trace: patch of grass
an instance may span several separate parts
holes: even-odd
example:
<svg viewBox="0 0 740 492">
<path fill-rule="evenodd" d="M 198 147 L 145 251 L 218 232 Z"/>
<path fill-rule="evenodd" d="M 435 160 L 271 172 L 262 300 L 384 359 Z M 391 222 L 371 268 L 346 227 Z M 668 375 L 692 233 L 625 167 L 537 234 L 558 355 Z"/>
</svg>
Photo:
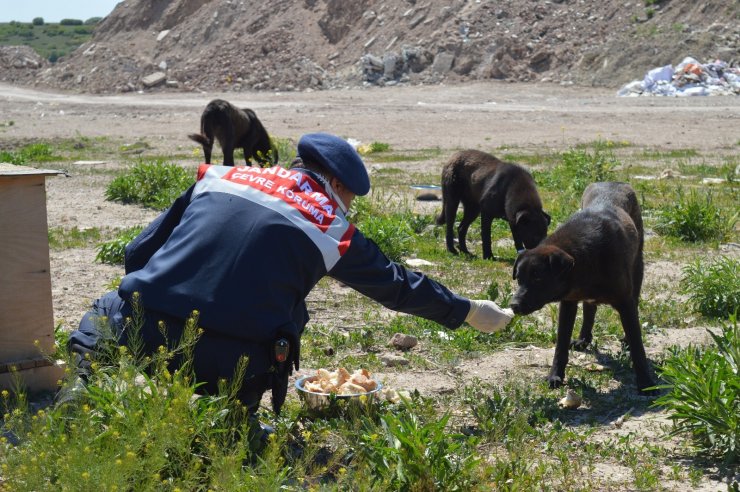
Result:
<svg viewBox="0 0 740 492">
<path fill-rule="evenodd" d="M 721 255 L 707 260 L 698 259 L 684 267 L 681 282 L 682 293 L 689 294 L 689 301 L 694 310 L 705 316 L 727 319 L 740 311 L 740 261 L 730 257 Z"/>
<path fill-rule="evenodd" d="M 628 141 L 624 140 L 616 141 L 608 139 L 602 139 L 600 138 L 594 141 L 582 144 L 578 144 L 574 147 L 579 150 L 584 150 L 593 149 L 596 151 L 604 152 L 603 151 L 632 147 L 634 145 Z"/>
<path fill-rule="evenodd" d="M 0 23 L 0 45 L 6 46 L 19 45 L 31 46 L 39 55 L 48 60 L 54 62 L 60 57 L 65 56 L 90 39 L 95 25 L 65 25 L 54 23 L 48 23 L 41 25 L 35 25 L 31 23 L 23 23 L 15 21 L 8 23 Z"/>
<path fill-rule="evenodd" d="M 169 207 L 177 197 L 196 181 L 192 173 L 174 164 L 168 164 L 161 160 L 149 162 L 140 162 L 131 169 L 115 178 L 108 186 L 106 190 L 106 199 L 126 203 L 136 203 L 148 207 L 160 210 Z"/>
<path fill-rule="evenodd" d="M 434 148 L 430 149 L 424 149 L 416 151 L 410 151 L 406 153 L 389 153 L 373 154 L 370 158 L 372 162 L 382 163 L 401 162 L 408 161 L 408 162 L 428 160 L 438 158 L 442 155 L 442 150 L 439 148 Z"/>
<path fill-rule="evenodd" d="M 679 188 L 674 202 L 659 212 L 655 229 L 658 233 L 675 237 L 685 241 L 695 242 L 700 241 L 722 241 L 730 237 L 737 221 L 738 214 L 729 215 L 714 203 L 713 196 L 711 192 L 702 196 L 695 190 L 691 190 L 688 195 Z"/>
<path fill-rule="evenodd" d="M 400 261 L 409 254 L 413 231 L 405 219 L 405 215 L 393 215 L 391 216 L 366 216 L 358 225 L 359 229 L 363 232 L 365 236 L 375 242 L 386 255 L 390 259 L 394 261 Z"/>
<path fill-rule="evenodd" d="M 98 252 L 95 259 L 103 263 L 115 265 L 124 265 L 125 247 L 144 229 L 140 226 L 127 229 L 119 233 L 117 237 L 109 241 L 99 244 L 97 248 Z"/>
<path fill-rule="evenodd" d="M 683 149 L 661 150 L 652 150 L 648 149 L 643 151 L 638 154 L 638 158 L 644 160 L 656 160 L 679 159 L 688 159 L 700 156 L 698 151 L 694 149 Z"/>
<path fill-rule="evenodd" d="M 616 178 L 616 169 L 619 164 L 611 148 L 604 143 L 600 141 L 589 145 L 594 150 L 590 152 L 587 147 L 570 149 L 560 155 L 560 161 L 554 166 L 544 169 L 534 169 L 532 173 L 542 196 L 545 207 L 556 223 L 569 217 L 579 206 L 582 193 L 588 184 L 599 181 L 610 181 Z"/>
<path fill-rule="evenodd" d="M 12 445 L 4 436 L 0 441 L 0 468 L 3 474 L 3 485 L 11 489 L 36 490 L 99 490 L 156 489 L 161 487 L 197 490 L 209 485 L 218 488 L 220 483 L 233 477 L 247 478 L 241 471 L 242 463 L 251 455 L 244 408 L 235 402 L 232 386 L 225 385 L 222 394 L 195 399 L 196 388 L 189 363 L 197 336 L 197 319 L 189 320 L 183 339 L 172 351 L 165 349 L 146 360 L 129 350 L 106 346 L 100 360 L 94 362 L 88 384 L 81 388 L 75 377 L 67 377 L 56 405 L 33 412 L 29 408 L 24 394 L 13 397 L 4 391 L 0 400 L 4 415 L 3 435 L 22 436 L 23 445 Z M 186 362 L 179 370 L 169 372 L 167 363 L 176 355 L 182 356 Z M 243 374 L 246 364 L 237 369 Z M 233 381 L 241 382 L 238 373 Z"/>
<path fill-rule="evenodd" d="M 28 165 L 36 163 L 58 160 L 58 156 L 55 156 L 50 145 L 45 143 L 35 143 L 26 145 L 15 151 L 0 151 L 0 162 L 6 162 L 17 165 Z"/>
<path fill-rule="evenodd" d="M 728 323 L 723 325 L 720 333 L 709 332 L 714 341 L 714 346 L 705 348 L 691 346 L 685 349 L 675 349 L 660 369 L 660 374 L 668 383 L 659 387 L 668 390 L 667 394 L 660 396 L 654 404 L 667 409 L 674 424 L 673 435 L 688 434 L 702 452 L 721 457 L 726 464 L 736 464 L 740 462 L 740 379 L 737 374 L 740 363 L 740 333 L 735 315 Z"/>
<path fill-rule="evenodd" d="M 356 150 L 362 155 L 366 155 L 384 152 L 388 152 L 391 148 L 390 144 L 382 142 L 373 141 L 370 144 L 362 145 Z"/>
<path fill-rule="evenodd" d="M 51 249 L 58 250 L 84 247 L 95 242 L 100 240 L 101 236 L 101 230 L 96 227 L 81 230 L 76 226 L 70 229 L 66 229 L 61 227 L 49 228 L 48 235 L 49 245 Z"/>
</svg>

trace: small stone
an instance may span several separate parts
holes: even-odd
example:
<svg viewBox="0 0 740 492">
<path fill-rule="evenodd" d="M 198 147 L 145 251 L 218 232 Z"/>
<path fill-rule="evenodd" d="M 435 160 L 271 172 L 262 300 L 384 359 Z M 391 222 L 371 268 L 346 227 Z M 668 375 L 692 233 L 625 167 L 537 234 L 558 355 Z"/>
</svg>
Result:
<svg viewBox="0 0 740 492">
<path fill-rule="evenodd" d="M 385 366 L 390 367 L 407 366 L 411 362 L 403 357 L 391 354 L 385 354 L 380 356 L 380 360 Z"/>
<path fill-rule="evenodd" d="M 570 409 L 576 409 L 580 406 L 582 402 L 582 398 L 576 392 L 571 389 L 568 389 L 565 397 L 559 400 L 558 404 L 561 408 Z"/>
<path fill-rule="evenodd" d="M 390 341 L 391 345 L 401 350 L 408 350 L 414 347 L 418 344 L 418 340 L 416 336 L 399 333 L 393 335 Z"/>
</svg>

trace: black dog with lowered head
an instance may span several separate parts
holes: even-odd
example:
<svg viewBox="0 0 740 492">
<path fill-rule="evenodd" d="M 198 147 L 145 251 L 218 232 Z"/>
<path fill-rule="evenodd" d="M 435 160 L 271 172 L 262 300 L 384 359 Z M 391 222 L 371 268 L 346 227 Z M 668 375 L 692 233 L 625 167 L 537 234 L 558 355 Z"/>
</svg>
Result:
<svg viewBox="0 0 740 492">
<path fill-rule="evenodd" d="M 464 253 L 469 254 L 466 244 L 466 237 L 469 225 L 481 214 L 481 235 L 483 255 L 484 259 L 492 258 L 491 239 L 491 225 L 494 218 L 505 219 L 509 224 L 517 251 L 534 247 L 547 235 L 547 228 L 550 223 L 550 216 L 542 210 L 542 204 L 534 180 L 528 171 L 516 164 L 504 162 L 493 156 L 484 152 L 470 149 L 455 153 L 444 166 L 442 172 L 442 191 L 443 209 L 437 220 L 437 224 L 446 224 L 446 247 L 451 253 L 456 254 L 453 235 L 453 228 L 459 203 L 463 203 L 463 217 L 458 228 L 459 249 Z"/>
<path fill-rule="evenodd" d="M 551 302 L 560 301 L 556 347 L 553 363 L 547 378 L 552 389 L 563 384 L 570 346 L 583 350 L 592 340 L 592 330 L 598 304 L 610 304 L 619 314 L 632 360 L 638 389 L 646 394 L 653 392 L 645 389 L 654 385 L 649 372 L 638 316 L 638 306 L 643 276 L 643 226 L 639 204 L 634 190 L 626 183 L 603 182 L 590 184 L 584 192 L 580 211 L 576 212 L 562 225 L 536 247 L 519 255 L 514 265 L 513 276 L 519 283 L 510 305 L 515 314 L 528 315 Z M 583 323 L 578 340 L 571 341 L 579 300 L 583 302 Z"/>
<path fill-rule="evenodd" d="M 201 116 L 201 128 L 199 134 L 188 134 L 189 138 L 201 144 L 204 151 L 206 164 L 210 164 L 213 145 L 216 139 L 223 151 L 223 165 L 234 166 L 233 156 L 235 148 L 243 148 L 246 164 L 250 166 L 250 159 L 254 159 L 262 165 L 278 163 L 277 149 L 273 147 L 269 135 L 260 121 L 252 110 L 247 108 L 241 109 L 224 100 L 216 99 L 208 103 Z"/>
</svg>

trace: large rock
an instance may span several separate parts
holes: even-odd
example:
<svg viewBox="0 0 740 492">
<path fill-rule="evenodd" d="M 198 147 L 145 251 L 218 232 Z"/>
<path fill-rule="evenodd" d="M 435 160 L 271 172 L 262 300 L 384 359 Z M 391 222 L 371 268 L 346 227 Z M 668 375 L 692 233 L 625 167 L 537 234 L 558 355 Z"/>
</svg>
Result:
<svg viewBox="0 0 740 492">
<path fill-rule="evenodd" d="M 155 72 L 142 78 L 142 84 L 148 88 L 156 86 L 166 81 L 166 74 L 162 72 Z"/>
</svg>

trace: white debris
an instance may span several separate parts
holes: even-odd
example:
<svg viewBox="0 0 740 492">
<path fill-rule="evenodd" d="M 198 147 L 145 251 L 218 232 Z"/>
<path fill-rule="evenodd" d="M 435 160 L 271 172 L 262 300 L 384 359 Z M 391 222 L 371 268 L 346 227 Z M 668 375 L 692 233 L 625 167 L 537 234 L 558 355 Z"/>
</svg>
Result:
<svg viewBox="0 0 740 492">
<path fill-rule="evenodd" d="M 731 66 L 726 62 L 719 60 L 704 64 L 691 57 L 687 57 L 674 67 L 670 65 L 655 68 L 647 72 L 644 78 L 627 83 L 617 92 L 617 96 L 642 96 L 646 95 L 682 97 L 686 96 L 735 95 L 740 94 L 740 68 Z"/>
</svg>

